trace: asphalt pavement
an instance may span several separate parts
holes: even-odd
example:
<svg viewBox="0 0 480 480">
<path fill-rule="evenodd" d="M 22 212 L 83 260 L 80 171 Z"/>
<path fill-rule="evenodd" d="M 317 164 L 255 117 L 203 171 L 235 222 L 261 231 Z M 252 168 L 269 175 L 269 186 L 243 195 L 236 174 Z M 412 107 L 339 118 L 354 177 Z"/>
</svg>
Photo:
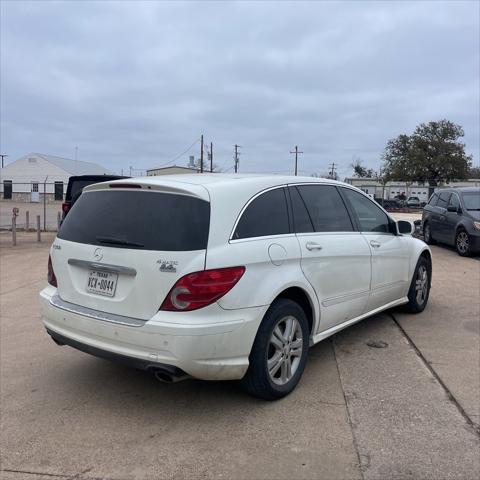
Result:
<svg viewBox="0 0 480 480">
<path fill-rule="evenodd" d="M 480 446 L 478 426 L 480 415 L 480 260 L 460 257 L 450 249 L 433 247 L 434 280 L 429 305 L 421 315 L 407 315 L 396 309 L 372 317 L 313 347 L 300 386 L 289 396 L 277 402 L 265 402 L 247 396 L 235 382 L 203 382 L 191 380 L 171 385 L 159 383 L 150 375 L 55 345 L 44 331 L 39 317 L 38 292 L 45 284 L 49 242 L 38 244 L 23 237 L 19 247 L 4 246 L 0 253 L 0 463 L 1 479 L 162 479 L 166 478 L 299 479 L 477 479 L 480 475 Z"/>
</svg>

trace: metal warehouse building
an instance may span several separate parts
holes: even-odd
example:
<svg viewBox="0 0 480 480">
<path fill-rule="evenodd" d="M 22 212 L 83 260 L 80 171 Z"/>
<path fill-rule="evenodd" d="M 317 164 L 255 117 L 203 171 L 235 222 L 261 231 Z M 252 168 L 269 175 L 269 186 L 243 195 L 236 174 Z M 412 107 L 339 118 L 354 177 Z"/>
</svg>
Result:
<svg viewBox="0 0 480 480">
<path fill-rule="evenodd" d="M 344 181 L 359 188 L 368 194 L 372 195 L 376 198 L 392 199 L 398 195 L 403 194 L 407 197 L 412 196 L 418 197 L 421 202 L 427 202 L 429 197 L 429 191 L 428 184 L 421 184 L 417 182 L 402 182 L 394 181 L 388 182 L 384 185 L 376 179 L 372 178 L 347 177 Z M 458 181 L 435 187 L 435 189 L 439 189 L 445 187 L 480 186 L 480 179 L 468 179 L 470 180 Z"/>
<path fill-rule="evenodd" d="M 43 195 L 46 194 L 46 201 L 62 200 L 70 177 L 80 175 L 93 175 L 112 174 L 112 172 L 97 164 L 89 162 L 69 159 L 50 155 L 35 153 L 31 153 L 22 157 L 0 169 L 0 196 L 2 200 L 8 200 L 28 202 L 38 202 L 43 199 Z"/>
</svg>

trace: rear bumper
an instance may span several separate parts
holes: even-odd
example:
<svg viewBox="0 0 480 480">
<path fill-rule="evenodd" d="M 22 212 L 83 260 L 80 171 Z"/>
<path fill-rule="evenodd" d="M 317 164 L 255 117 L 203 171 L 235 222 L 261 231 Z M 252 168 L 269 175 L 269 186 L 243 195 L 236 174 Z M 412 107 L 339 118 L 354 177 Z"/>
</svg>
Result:
<svg viewBox="0 0 480 480">
<path fill-rule="evenodd" d="M 102 358 L 120 363 L 129 367 L 145 370 L 154 371 L 158 370 L 170 372 L 173 377 L 182 377 L 187 374 L 177 367 L 133 357 L 118 354 L 110 351 L 104 350 L 82 343 L 60 334 L 46 328 L 47 332 L 56 343 L 60 345 L 67 345 L 85 353 Z"/>
<path fill-rule="evenodd" d="M 119 362 L 143 369 L 155 368 L 178 369 L 193 377 L 206 380 L 230 380 L 243 378 L 248 366 L 248 357 L 259 325 L 268 306 L 231 310 L 224 310 L 217 304 L 190 313 L 162 312 L 140 326 L 125 325 L 97 319 L 61 308 L 51 302 L 58 291 L 53 287 L 49 286 L 40 293 L 42 319 L 47 330 L 53 339 L 87 353 Z"/>
</svg>

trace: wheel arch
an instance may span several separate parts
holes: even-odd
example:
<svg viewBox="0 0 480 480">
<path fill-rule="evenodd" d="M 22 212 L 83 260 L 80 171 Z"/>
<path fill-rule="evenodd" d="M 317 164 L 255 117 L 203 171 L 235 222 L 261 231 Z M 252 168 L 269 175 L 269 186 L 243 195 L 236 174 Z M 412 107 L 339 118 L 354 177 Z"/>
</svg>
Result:
<svg viewBox="0 0 480 480">
<path fill-rule="evenodd" d="M 427 269 L 429 277 L 430 286 L 431 288 L 432 276 L 432 257 L 431 252 L 428 248 L 423 250 L 422 250 L 419 256 L 419 259 L 423 257 L 427 260 Z"/>
<path fill-rule="evenodd" d="M 277 294 L 274 301 L 280 298 L 291 300 L 299 304 L 305 313 L 308 321 L 310 332 L 311 337 L 315 331 L 316 325 L 315 319 L 317 318 L 315 305 L 310 296 L 306 290 L 299 286 L 290 286 Z"/>
</svg>

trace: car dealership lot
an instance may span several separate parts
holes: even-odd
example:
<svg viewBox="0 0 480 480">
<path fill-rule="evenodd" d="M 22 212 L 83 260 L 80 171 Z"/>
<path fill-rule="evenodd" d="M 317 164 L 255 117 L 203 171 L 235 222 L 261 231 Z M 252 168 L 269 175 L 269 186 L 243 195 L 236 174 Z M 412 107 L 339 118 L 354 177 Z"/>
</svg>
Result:
<svg viewBox="0 0 480 480">
<path fill-rule="evenodd" d="M 57 347 L 45 333 L 39 319 L 38 292 L 45 284 L 48 241 L 37 244 L 31 238 L 14 247 L 1 244 L 1 354 L 1 478 L 107 478 L 111 479 L 178 478 L 477 478 L 480 472 L 478 424 L 480 420 L 480 319 L 480 262 L 474 258 L 462 258 L 449 248 L 433 247 L 433 287 L 426 311 L 418 315 L 404 315 L 399 311 L 386 312 L 365 321 L 312 348 L 303 379 L 293 394 L 278 402 L 263 402 L 247 396 L 234 382 L 210 383 L 190 380 L 172 385 L 159 384 L 152 376 L 83 354 L 67 347 Z"/>
</svg>

